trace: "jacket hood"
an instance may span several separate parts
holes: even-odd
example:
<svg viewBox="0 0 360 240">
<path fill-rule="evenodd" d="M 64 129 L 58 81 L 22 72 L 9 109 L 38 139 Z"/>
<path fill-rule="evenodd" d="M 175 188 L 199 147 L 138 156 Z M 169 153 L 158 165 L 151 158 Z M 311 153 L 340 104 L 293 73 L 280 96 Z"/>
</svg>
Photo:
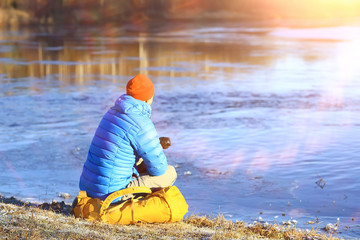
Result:
<svg viewBox="0 0 360 240">
<path fill-rule="evenodd" d="M 150 105 L 144 101 L 138 100 L 129 95 L 125 94 L 124 94 L 117 99 L 115 103 L 114 109 L 115 109 L 121 113 L 123 113 L 129 115 L 137 115 L 146 116 L 150 118 L 152 109 Z"/>
</svg>

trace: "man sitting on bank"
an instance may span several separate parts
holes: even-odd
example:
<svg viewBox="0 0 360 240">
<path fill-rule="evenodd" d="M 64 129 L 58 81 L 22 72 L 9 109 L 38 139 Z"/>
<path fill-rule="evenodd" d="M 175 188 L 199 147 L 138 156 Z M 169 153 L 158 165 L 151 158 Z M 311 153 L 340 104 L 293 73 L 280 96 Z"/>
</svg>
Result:
<svg viewBox="0 0 360 240">
<path fill-rule="evenodd" d="M 86 191 L 87 196 L 104 200 L 107 196 L 116 191 L 129 187 L 144 186 L 154 189 L 170 186 L 175 182 L 177 175 L 174 167 L 168 164 L 156 130 L 150 118 L 151 114 L 151 106 L 155 92 L 153 84 L 149 78 L 142 74 L 137 75 L 128 82 L 126 88 L 126 93 L 118 98 L 115 103 L 103 117 L 97 129 L 90 146 L 86 162 L 84 164 L 82 173 L 80 179 L 80 190 Z"/>
</svg>

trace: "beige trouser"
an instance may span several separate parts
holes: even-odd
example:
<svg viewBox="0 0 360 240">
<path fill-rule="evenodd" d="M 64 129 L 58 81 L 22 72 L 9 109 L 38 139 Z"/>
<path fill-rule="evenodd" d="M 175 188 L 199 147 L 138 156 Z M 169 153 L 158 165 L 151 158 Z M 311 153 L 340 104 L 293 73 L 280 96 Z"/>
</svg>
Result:
<svg viewBox="0 0 360 240">
<path fill-rule="evenodd" d="M 134 179 L 126 186 L 128 187 L 132 187 L 143 186 L 151 188 L 151 189 L 169 187 L 167 186 L 172 186 L 175 181 L 177 177 L 177 175 L 176 171 L 174 167 L 170 165 L 168 165 L 168 167 L 166 171 L 163 175 L 157 176 L 152 176 L 147 173 L 140 174 L 140 176 L 135 179 Z"/>
</svg>

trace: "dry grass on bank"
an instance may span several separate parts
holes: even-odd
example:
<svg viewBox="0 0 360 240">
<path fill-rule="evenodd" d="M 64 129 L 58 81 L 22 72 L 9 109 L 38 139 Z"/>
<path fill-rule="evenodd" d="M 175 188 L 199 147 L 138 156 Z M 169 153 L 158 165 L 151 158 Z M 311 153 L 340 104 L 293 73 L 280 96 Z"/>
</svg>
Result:
<svg viewBox="0 0 360 240">
<path fill-rule="evenodd" d="M 315 231 L 304 230 L 276 225 L 271 225 L 265 226 L 262 224 L 249 225 L 241 221 L 237 222 L 226 221 L 222 216 L 215 218 L 203 216 L 191 216 L 187 218 L 182 222 L 167 224 L 150 224 L 132 225 L 128 226 L 105 224 L 98 222 L 91 222 L 86 220 L 76 219 L 74 217 L 45 210 L 40 209 L 34 206 L 21 206 L 8 203 L 0 203 L 0 239 L 337 239 L 332 237 L 321 234 Z"/>
</svg>

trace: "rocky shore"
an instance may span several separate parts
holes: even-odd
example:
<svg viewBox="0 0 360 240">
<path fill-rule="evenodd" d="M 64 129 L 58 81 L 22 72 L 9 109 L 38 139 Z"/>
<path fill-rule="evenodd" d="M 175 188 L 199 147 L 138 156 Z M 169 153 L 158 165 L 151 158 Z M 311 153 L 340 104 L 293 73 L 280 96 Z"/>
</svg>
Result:
<svg viewBox="0 0 360 240">
<path fill-rule="evenodd" d="M 240 239 L 338 239 L 330 235 L 323 234 L 316 230 L 298 229 L 294 226 L 283 226 L 275 224 L 265 224 L 260 222 L 249 224 L 242 221 L 238 221 L 234 222 L 226 220 L 223 216 L 212 217 L 208 216 L 190 216 L 185 218 L 183 222 L 167 224 L 149 224 L 129 225 L 129 226 L 105 224 L 98 222 L 93 222 L 81 219 L 77 219 L 70 215 L 71 206 L 62 202 L 45 203 L 39 204 L 22 202 L 12 197 L 8 198 L 0 196 L 0 233 L 1 239 L 144 239 Z"/>
</svg>

